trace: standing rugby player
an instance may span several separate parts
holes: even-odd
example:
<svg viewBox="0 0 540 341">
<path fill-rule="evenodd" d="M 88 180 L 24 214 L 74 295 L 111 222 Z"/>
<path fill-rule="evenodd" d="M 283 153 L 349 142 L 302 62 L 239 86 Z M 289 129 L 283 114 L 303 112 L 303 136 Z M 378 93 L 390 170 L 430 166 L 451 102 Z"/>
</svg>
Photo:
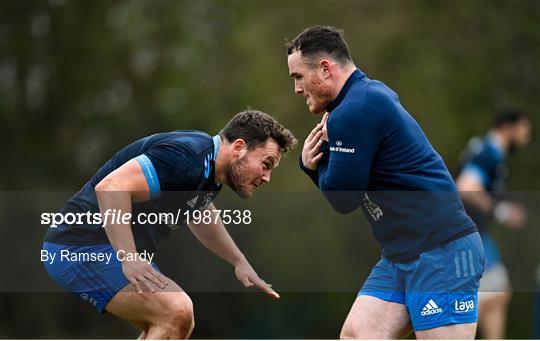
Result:
<svg viewBox="0 0 540 341">
<path fill-rule="evenodd" d="M 373 227 L 373 233 L 382 246 L 382 257 L 360 290 L 341 331 L 341 338 L 368 339 L 372 338 L 393 339 L 399 338 L 409 331 L 411 323 L 417 338 L 434 338 L 473 339 L 476 330 L 478 285 L 483 272 L 484 258 L 480 237 L 475 225 L 465 212 L 454 183 L 442 159 L 432 147 L 418 124 L 400 103 L 397 94 L 381 82 L 368 78 L 354 63 L 341 32 L 331 26 L 314 26 L 306 29 L 290 42 L 287 49 L 289 74 L 294 80 L 294 91 L 305 99 L 310 112 L 317 114 L 327 113 L 305 140 L 301 158 L 301 167 L 319 188 L 336 211 L 345 214 L 361 207 Z"/>
</svg>

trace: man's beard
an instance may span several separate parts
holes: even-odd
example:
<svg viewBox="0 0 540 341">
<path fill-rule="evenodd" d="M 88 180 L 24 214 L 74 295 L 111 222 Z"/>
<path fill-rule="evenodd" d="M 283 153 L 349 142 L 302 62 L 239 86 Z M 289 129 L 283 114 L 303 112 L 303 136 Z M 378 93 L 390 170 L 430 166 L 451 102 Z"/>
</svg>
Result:
<svg viewBox="0 0 540 341">
<path fill-rule="evenodd" d="M 316 101 L 317 105 L 312 112 L 312 113 L 317 114 L 325 113 L 327 110 L 327 108 L 332 101 L 333 99 L 329 88 L 320 85 L 311 93 L 313 94 L 315 93 L 318 95 L 316 96 L 317 100 Z M 312 100 L 315 102 L 315 96 L 314 98 L 312 94 Z"/>
<path fill-rule="evenodd" d="M 236 161 L 232 162 L 226 173 L 227 181 L 230 188 L 234 191 L 242 198 L 247 199 L 251 197 L 251 192 L 242 191 L 242 183 L 244 172 L 245 165 L 247 161 L 245 156 Z"/>
</svg>

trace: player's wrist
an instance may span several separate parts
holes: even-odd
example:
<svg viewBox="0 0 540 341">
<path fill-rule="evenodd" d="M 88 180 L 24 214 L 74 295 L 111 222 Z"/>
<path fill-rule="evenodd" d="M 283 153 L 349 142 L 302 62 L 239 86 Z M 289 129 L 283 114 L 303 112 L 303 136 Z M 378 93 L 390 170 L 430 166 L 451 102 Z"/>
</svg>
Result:
<svg viewBox="0 0 540 341">
<path fill-rule="evenodd" d="M 307 173 L 310 173 L 317 172 L 317 168 L 318 166 L 317 164 L 312 167 L 314 168 L 309 167 L 307 162 L 304 161 L 302 157 L 300 157 L 299 160 L 299 165 L 302 170 Z"/>
<path fill-rule="evenodd" d="M 242 254 L 233 258 L 230 262 L 235 268 L 242 266 L 246 264 L 249 264 L 246 257 Z"/>
</svg>

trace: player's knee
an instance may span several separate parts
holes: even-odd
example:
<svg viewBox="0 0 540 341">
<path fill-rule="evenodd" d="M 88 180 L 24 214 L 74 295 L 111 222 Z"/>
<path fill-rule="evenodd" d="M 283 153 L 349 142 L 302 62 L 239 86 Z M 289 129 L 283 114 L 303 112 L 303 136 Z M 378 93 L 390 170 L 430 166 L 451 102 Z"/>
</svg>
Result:
<svg viewBox="0 0 540 341">
<path fill-rule="evenodd" d="M 194 327 L 194 319 L 193 304 L 190 298 L 184 293 L 177 295 L 168 300 L 166 308 L 164 312 L 165 317 L 165 326 L 168 332 L 170 338 L 185 338 L 190 335 Z"/>
<path fill-rule="evenodd" d="M 341 330 L 340 337 L 341 340 L 352 339 L 357 339 L 359 338 L 358 333 L 356 333 L 354 326 L 348 323 L 345 323 Z"/>
<path fill-rule="evenodd" d="M 395 330 L 380 328 L 362 328 L 361 326 L 350 323 L 345 323 L 340 333 L 340 340 L 361 339 L 394 339 L 403 337 L 408 335 L 409 331 L 408 327 L 404 329 Z"/>
</svg>

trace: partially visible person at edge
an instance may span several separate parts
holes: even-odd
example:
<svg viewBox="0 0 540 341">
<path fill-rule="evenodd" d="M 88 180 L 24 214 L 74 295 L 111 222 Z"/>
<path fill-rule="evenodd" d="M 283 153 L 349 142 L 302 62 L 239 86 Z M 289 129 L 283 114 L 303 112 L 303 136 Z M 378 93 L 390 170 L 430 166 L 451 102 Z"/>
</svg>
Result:
<svg viewBox="0 0 540 341">
<path fill-rule="evenodd" d="M 212 137 L 201 131 L 177 131 L 155 134 L 136 141 L 122 149 L 103 165 L 84 187 L 65 204 L 60 213 L 106 212 L 112 210 L 136 214 L 174 206 L 174 211 L 188 212 L 210 210 L 211 220 L 209 224 L 191 222 L 188 226 L 200 242 L 217 255 L 233 265 L 236 277 L 246 287 L 255 286 L 275 299 L 280 297 L 255 271 L 229 235 L 212 203 L 225 183 L 242 198 L 249 198 L 258 187 L 269 182 L 272 170 L 277 167 L 282 154 L 294 147 L 296 141 L 292 133 L 267 114 L 254 110 L 247 110 L 234 116 L 220 133 Z M 193 303 L 187 293 L 174 281 L 159 271 L 155 263 L 144 260 L 122 261 L 113 255 L 109 261 L 66 261 L 44 262 L 46 269 L 55 282 L 94 306 L 98 312 L 107 312 L 140 328 L 140 338 L 153 339 L 177 339 L 189 337 L 194 327 Z M 63 252 L 76 254 L 89 253 L 114 255 L 118 251 L 130 254 L 154 253 L 161 240 L 169 237 L 170 232 L 179 226 L 125 224 L 115 221 L 105 225 L 61 225 L 47 230 L 42 252 L 57 256 Z M 187 224 L 185 217 L 181 227 Z"/>
<path fill-rule="evenodd" d="M 347 214 L 361 207 L 373 228 L 373 234 L 382 246 L 382 256 L 361 288 L 341 330 L 341 338 L 368 339 L 374 338 L 395 339 L 407 335 L 412 327 L 417 338 L 426 339 L 450 338 L 457 339 L 471 339 L 475 336 L 477 317 L 477 297 L 479 282 L 483 272 L 484 258 L 480 237 L 475 225 L 465 212 L 454 183 L 442 159 L 432 147 L 418 124 L 399 102 L 397 94 L 380 81 L 370 79 L 354 63 L 341 31 L 331 26 L 312 26 L 300 33 L 287 47 L 289 75 L 294 79 L 294 92 L 303 97 L 310 111 L 315 114 L 326 113 L 304 142 L 300 165 L 337 212 Z"/>
<path fill-rule="evenodd" d="M 475 137 L 470 140 L 466 149 L 461 155 L 461 168 L 456 178 L 457 187 L 460 192 L 467 211 L 478 226 L 486 256 L 486 268 L 484 276 L 480 282 L 479 307 L 479 328 L 483 338 L 492 339 L 505 339 L 507 309 L 511 296 L 511 288 L 508 272 L 502 261 L 498 247 L 489 230 L 489 226 L 493 224 L 492 217 L 506 227 L 513 230 L 521 228 L 526 222 L 527 216 L 525 209 L 521 204 L 504 200 L 504 184 L 508 171 L 506 164 L 507 155 L 518 148 L 526 146 L 530 139 L 530 123 L 524 112 L 514 109 L 510 109 L 498 113 L 491 128 L 485 137 Z"/>
</svg>

